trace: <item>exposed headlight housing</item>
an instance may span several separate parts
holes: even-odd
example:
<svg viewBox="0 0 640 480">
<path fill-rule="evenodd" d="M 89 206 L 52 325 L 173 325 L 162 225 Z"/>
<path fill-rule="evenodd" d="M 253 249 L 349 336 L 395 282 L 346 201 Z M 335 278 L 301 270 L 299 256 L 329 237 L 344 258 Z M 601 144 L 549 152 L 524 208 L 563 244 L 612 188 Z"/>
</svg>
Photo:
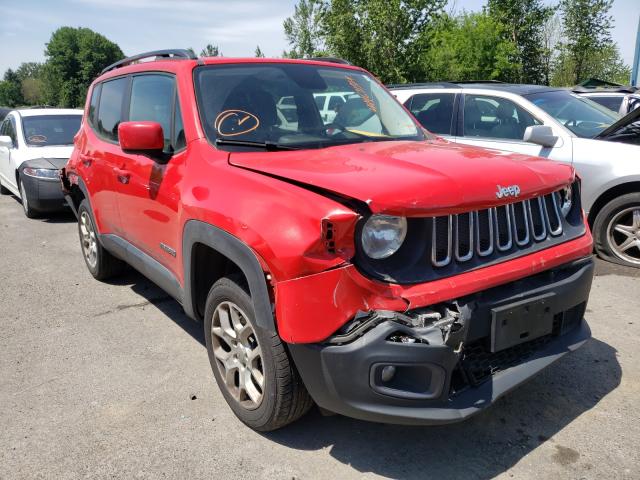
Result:
<svg viewBox="0 0 640 480">
<path fill-rule="evenodd" d="M 25 167 L 22 171 L 22 173 L 28 176 L 37 178 L 41 179 L 54 180 L 59 180 L 59 169 L 49 169 L 35 168 Z"/>
<path fill-rule="evenodd" d="M 385 215 L 372 215 L 366 222 L 362 230 L 361 241 L 363 250 L 366 255 L 373 259 L 382 259 L 387 258 L 395 253 L 402 245 L 406 236 L 407 230 L 407 221 L 405 217 L 401 217 Z"/>
<path fill-rule="evenodd" d="M 568 216 L 572 209 L 573 203 L 573 195 L 572 186 L 568 184 L 568 186 L 559 191 L 559 204 L 560 210 L 562 214 L 565 218 Z"/>
</svg>

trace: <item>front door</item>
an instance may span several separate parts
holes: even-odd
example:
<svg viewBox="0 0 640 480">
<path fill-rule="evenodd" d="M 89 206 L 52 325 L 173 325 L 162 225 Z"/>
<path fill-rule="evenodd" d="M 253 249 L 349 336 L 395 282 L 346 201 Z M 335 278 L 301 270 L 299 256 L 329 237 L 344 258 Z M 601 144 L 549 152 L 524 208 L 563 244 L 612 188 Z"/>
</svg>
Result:
<svg viewBox="0 0 640 480">
<path fill-rule="evenodd" d="M 543 147 L 523 140 L 525 130 L 529 126 L 540 125 L 544 123 L 512 100 L 498 96 L 473 94 L 466 94 L 461 105 L 462 120 L 461 124 L 462 130 L 455 139 L 456 142 L 486 148 L 513 152 L 533 156 L 538 156 L 568 163 L 572 163 L 572 143 L 569 137 L 561 138 L 554 148 Z"/>
<path fill-rule="evenodd" d="M 14 155 L 17 148 L 17 138 L 16 134 L 15 121 L 12 116 L 7 116 L 0 127 L 0 135 L 10 137 L 13 142 L 13 147 L 8 147 L 0 146 L 0 176 L 2 179 L 2 183 L 16 194 L 18 193 L 18 189 L 15 174 L 15 169 L 12 164 L 12 155 Z"/>
<path fill-rule="evenodd" d="M 123 169 L 128 182 L 119 184 L 119 206 L 122 228 L 127 240 L 140 250 L 157 260 L 180 278 L 177 254 L 181 235 L 178 223 L 179 186 L 186 156 L 185 139 L 175 85 L 175 79 L 172 75 L 162 74 L 143 74 L 132 76 L 130 101 L 126 118 L 130 121 L 151 121 L 160 123 L 163 129 L 165 141 L 165 147 L 162 157 L 133 154 L 128 154 Z"/>
</svg>

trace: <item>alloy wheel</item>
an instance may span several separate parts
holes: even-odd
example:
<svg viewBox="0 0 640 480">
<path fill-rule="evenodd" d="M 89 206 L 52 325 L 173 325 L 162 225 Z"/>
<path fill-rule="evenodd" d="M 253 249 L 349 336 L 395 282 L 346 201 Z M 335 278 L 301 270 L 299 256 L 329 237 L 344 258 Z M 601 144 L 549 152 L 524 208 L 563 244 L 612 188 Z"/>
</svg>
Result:
<svg viewBox="0 0 640 480">
<path fill-rule="evenodd" d="M 621 259 L 632 264 L 640 266 L 640 206 L 634 206 L 622 210 L 615 215 L 610 222 L 607 229 L 608 234 L 607 239 L 612 252 Z"/>
<path fill-rule="evenodd" d="M 81 244 L 83 253 L 88 264 L 92 269 L 96 267 L 97 261 L 97 240 L 93 223 L 87 211 L 86 210 L 81 212 L 80 221 Z"/>
<path fill-rule="evenodd" d="M 213 314 L 210 334 L 216 363 L 227 390 L 240 405 L 248 410 L 253 410 L 259 407 L 263 398 L 265 377 L 262 360 L 262 352 L 254 330 L 247 316 L 237 304 L 229 301 L 223 301 L 217 306 Z"/>
</svg>

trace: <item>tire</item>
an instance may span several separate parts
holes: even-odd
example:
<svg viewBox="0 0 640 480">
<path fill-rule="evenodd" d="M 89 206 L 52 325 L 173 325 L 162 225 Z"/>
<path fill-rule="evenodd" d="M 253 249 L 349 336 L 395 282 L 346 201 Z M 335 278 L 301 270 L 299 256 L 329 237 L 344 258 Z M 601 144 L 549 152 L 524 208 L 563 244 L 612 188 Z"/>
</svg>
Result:
<svg viewBox="0 0 640 480">
<path fill-rule="evenodd" d="M 19 187 L 22 206 L 25 214 L 27 218 L 33 219 L 39 216 L 40 212 L 36 210 L 30 205 L 26 191 L 25 187 L 22 181 L 19 180 Z"/>
<path fill-rule="evenodd" d="M 595 248 L 597 253 L 601 258 L 623 265 L 640 268 L 640 192 L 623 195 L 612 200 L 602 208 L 595 219 L 593 228 Z"/>
<path fill-rule="evenodd" d="M 125 269 L 125 263 L 119 259 L 115 257 L 102 246 L 98 238 L 94 220 L 87 200 L 83 199 L 78 209 L 78 229 L 81 248 L 86 266 L 94 278 L 98 280 L 103 281 L 118 275 Z"/>
<path fill-rule="evenodd" d="M 206 302 L 204 326 L 207 350 L 215 379 L 225 399 L 237 417 L 248 426 L 257 431 L 270 431 L 278 429 L 302 417 L 314 404 L 277 333 L 257 328 L 252 300 L 240 278 L 226 277 L 217 281 L 210 290 Z M 233 322 L 225 321 L 225 310 L 227 319 L 234 318 Z"/>
<path fill-rule="evenodd" d="M 10 190 L 3 186 L 1 180 L 0 181 L 0 194 L 3 195 L 8 195 L 12 192 Z"/>
</svg>

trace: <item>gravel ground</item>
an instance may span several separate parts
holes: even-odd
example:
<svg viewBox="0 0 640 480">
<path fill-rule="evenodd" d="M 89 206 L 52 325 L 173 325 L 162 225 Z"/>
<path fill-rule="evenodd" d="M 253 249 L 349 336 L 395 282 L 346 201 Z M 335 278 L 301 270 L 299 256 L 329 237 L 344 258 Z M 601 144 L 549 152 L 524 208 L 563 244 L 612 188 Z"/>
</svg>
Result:
<svg viewBox="0 0 640 480">
<path fill-rule="evenodd" d="M 236 420 L 217 389 L 210 371 L 200 325 L 186 318 L 178 304 L 134 271 L 112 284 L 92 280 L 82 260 L 73 216 L 63 215 L 41 220 L 26 220 L 15 197 L 0 197 L 0 478 L 247 478 L 281 479 L 381 477 L 394 478 L 501 478 L 640 479 L 640 316 L 640 272 L 599 262 L 587 315 L 594 336 L 590 342 L 496 404 L 486 412 L 464 423 L 440 427 L 401 427 L 362 422 L 338 416 L 323 417 L 315 410 L 292 426 L 270 434 L 256 434 Z"/>
</svg>

